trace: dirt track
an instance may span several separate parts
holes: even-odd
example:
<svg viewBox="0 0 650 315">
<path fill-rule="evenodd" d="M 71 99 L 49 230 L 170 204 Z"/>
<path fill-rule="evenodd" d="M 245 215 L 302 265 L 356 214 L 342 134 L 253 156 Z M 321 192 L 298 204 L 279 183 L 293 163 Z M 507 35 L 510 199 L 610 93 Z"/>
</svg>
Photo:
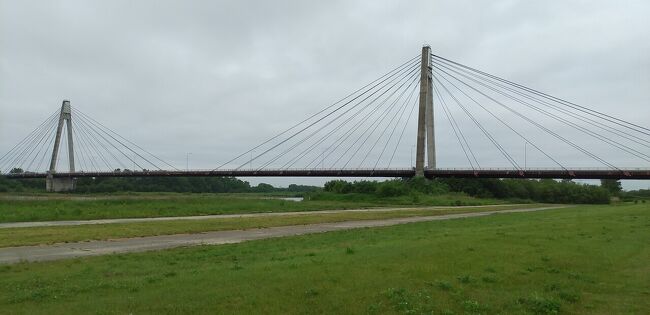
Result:
<svg viewBox="0 0 650 315">
<path fill-rule="evenodd" d="M 0 264 L 9 264 L 24 261 L 46 261 L 88 256 L 94 256 L 118 253 L 139 252 L 157 250 L 186 246 L 228 244 L 254 240 L 325 232 L 350 229 L 386 226 L 418 222 L 487 216 L 500 213 L 506 213 L 529 212 L 561 208 L 564 206 L 555 206 L 525 209 L 517 209 L 441 215 L 437 216 L 414 217 L 374 220 L 364 220 L 330 223 L 324 223 L 305 225 L 275 227 L 260 229 L 223 231 L 189 234 L 155 236 L 114 240 L 67 243 L 43 246 L 29 246 L 0 248 Z"/>
<path fill-rule="evenodd" d="M 227 218 L 239 218 L 258 217 L 279 216 L 300 215 L 327 214 L 357 212 L 383 212 L 417 210 L 467 209 L 501 206 L 512 206 L 514 209 L 522 204 L 511 204 L 509 205 L 494 205 L 472 206 L 445 206 L 423 207 L 399 208 L 380 208 L 358 209 L 336 210 L 303 211 L 289 212 L 280 212 L 258 213 L 206 215 L 157 217 L 145 218 L 126 218 L 106 219 L 84 220 L 37 221 L 27 222 L 18 222 L 0 223 L 0 229 L 7 228 L 41 227 L 60 226 L 90 225 L 97 224 L 131 223 L 144 222 L 183 220 L 197 220 Z"/>
</svg>

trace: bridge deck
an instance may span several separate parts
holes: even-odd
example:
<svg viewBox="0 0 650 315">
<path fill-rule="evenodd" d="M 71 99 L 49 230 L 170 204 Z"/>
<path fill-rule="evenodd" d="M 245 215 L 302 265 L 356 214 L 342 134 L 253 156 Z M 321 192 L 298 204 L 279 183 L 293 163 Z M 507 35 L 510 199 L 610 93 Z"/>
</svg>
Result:
<svg viewBox="0 0 650 315">
<path fill-rule="evenodd" d="M 314 169 L 310 170 L 294 169 L 287 170 L 199 170 L 177 171 L 137 171 L 54 173 L 53 177 L 63 178 L 70 177 L 76 178 L 93 177 L 202 177 L 223 176 L 246 177 L 406 177 L 406 178 L 415 176 L 415 169 Z M 485 169 L 481 170 L 463 169 L 431 169 L 425 171 L 425 177 L 432 178 L 541 178 L 568 179 L 650 179 L 650 169 L 623 169 L 619 170 L 607 169 L 529 169 L 525 170 L 505 169 Z M 18 179 L 23 178 L 46 178 L 48 173 L 30 173 L 4 174 L 8 178 Z"/>
</svg>

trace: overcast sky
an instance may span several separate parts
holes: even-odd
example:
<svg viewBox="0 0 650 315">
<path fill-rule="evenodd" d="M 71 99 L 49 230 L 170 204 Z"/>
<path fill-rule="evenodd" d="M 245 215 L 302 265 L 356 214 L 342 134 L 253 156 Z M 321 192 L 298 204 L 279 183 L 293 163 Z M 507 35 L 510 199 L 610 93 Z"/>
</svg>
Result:
<svg viewBox="0 0 650 315">
<path fill-rule="evenodd" d="M 191 169 L 214 167 L 369 82 L 418 53 L 423 44 L 430 44 L 434 53 L 647 127 L 650 121 L 650 1 L 256 1 L 0 1 L 0 153 L 4 153 L 60 106 L 62 99 L 71 99 L 72 105 L 173 164 L 183 168 L 189 151 Z M 439 167 L 451 167 L 464 158 L 455 141 L 442 124 L 437 128 Z M 621 166 L 650 167 L 647 162 L 622 157 L 612 150 L 609 157 Z M 502 141 L 520 149 L 512 154 L 523 159 L 523 142 L 503 132 Z M 577 152 L 565 153 L 568 165 L 589 166 Z M 320 182 L 313 179 L 261 179 L 274 184 Z M 539 154 L 529 152 L 529 165 L 553 166 Z M 411 139 L 398 156 L 402 166 L 409 166 Z M 650 181 L 625 182 L 626 188 L 650 188 Z M 486 154 L 486 165 L 498 167 L 506 165 Z"/>
</svg>

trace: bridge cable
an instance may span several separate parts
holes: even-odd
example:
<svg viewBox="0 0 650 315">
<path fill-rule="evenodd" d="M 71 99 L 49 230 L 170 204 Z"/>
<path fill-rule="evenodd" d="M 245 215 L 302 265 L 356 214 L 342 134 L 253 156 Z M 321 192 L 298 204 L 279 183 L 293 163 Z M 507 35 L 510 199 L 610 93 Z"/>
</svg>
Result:
<svg viewBox="0 0 650 315">
<path fill-rule="evenodd" d="M 98 121 L 87 115 L 79 110 L 73 108 L 74 112 L 82 115 L 100 127 L 104 129 L 109 131 L 109 132 L 132 145 L 141 150 L 155 159 L 176 170 L 180 170 L 164 160 L 146 150 L 137 144 L 122 136 L 113 130 L 102 124 Z M 163 170 L 155 164 L 145 158 L 141 155 L 132 150 L 127 146 L 123 143 L 117 139 L 113 138 L 114 139 L 147 162 L 160 170 Z M 105 130 L 104 132 L 108 134 Z"/>
<path fill-rule="evenodd" d="M 141 157 L 141 155 L 135 152 L 130 148 L 122 143 L 110 134 L 95 124 L 87 118 L 79 114 L 80 112 L 73 109 L 74 112 L 78 118 L 81 122 L 87 124 L 91 130 L 101 137 L 104 141 L 115 149 L 119 153 L 124 156 L 138 168 L 145 169 L 135 161 L 135 158 L 132 158 L 119 148 L 112 142 L 102 134 L 101 135 L 100 131 L 114 140 L 119 144 L 123 146 L 132 152 Z M 147 162 L 155 167 L 161 169 L 146 159 L 142 158 Z M 128 169 L 121 161 L 117 161 L 125 168 L 123 169 Z"/>
<path fill-rule="evenodd" d="M 30 153 L 28 153 L 26 158 L 29 158 L 32 154 L 34 150 L 38 147 L 38 151 L 37 152 L 33 157 L 29 164 L 25 167 L 25 170 L 29 170 L 42 150 L 44 145 L 50 138 L 51 137 L 53 137 L 56 130 L 57 125 L 58 124 L 54 123 L 50 130 L 44 134 L 42 138 L 35 144 Z M 22 165 L 21 163 L 21 167 L 22 169 Z"/>
<path fill-rule="evenodd" d="M 86 157 L 89 162 L 90 166 L 95 172 L 99 172 L 99 167 L 98 169 L 97 164 L 92 154 L 92 149 L 89 145 L 85 140 L 83 136 L 78 129 L 78 125 L 74 119 L 73 124 L 73 129 L 77 131 L 74 134 L 75 137 L 77 137 L 76 142 L 80 144 L 80 147 L 83 151 Z"/>
<path fill-rule="evenodd" d="M 379 89 L 375 91 L 357 103 L 352 107 L 340 114 L 331 121 L 330 121 L 324 126 L 319 129 L 315 132 L 311 134 L 298 143 L 293 146 L 274 159 L 265 163 L 262 167 L 258 168 L 258 170 L 263 168 L 267 166 L 276 160 L 280 157 L 287 153 L 298 145 L 305 141 L 319 131 L 347 113 L 361 104 L 373 96 L 377 93 L 384 90 L 375 100 L 382 96 L 387 92 L 397 85 L 401 81 L 395 81 L 400 79 L 403 76 L 407 76 L 410 72 L 403 72 L 400 76 L 392 79 Z M 260 156 L 289 140 L 294 136 L 303 131 L 309 128 L 319 122 L 328 116 L 326 116 L 317 121 L 313 123 L 297 133 L 274 146 L 256 157 L 253 160 L 257 159 Z M 412 73 L 418 66 L 414 64 L 411 68 Z M 382 90 L 387 86 L 388 86 L 393 82 L 395 83 L 387 89 Z"/>
<path fill-rule="evenodd" d="M 533 146 L 536 149 L 559 166 L 565 170 L 567 170 L 562 164 L 547 153 L 538 146 L 532 141 L 516 130 L 509 124 L 504 121 L 484 106 L 479 102 L 457 86 L 450 81 L 446 77 L 440 76 L 443 78 L 473 102 L 476 104 L 498 121 L 520 137 L 522 139 Z M 464 84 L 464 82 L 447 73 L 443 70 L 439 68 L 434 65 L 435 68 L 443 72 L 449 76 Z M 521 117 L 525 119 L 525 117 Z"/>
<path fill-rule="evenodd" d="M 381 120 L 374 119 L 372 122 L 359 136 L 335 161 L 332 165 L 332 169 L 358 142 L 375 124 L 375 123 L 379 124 L 384 119 L 386 114 L 389 110 L 393 108 L 396 102 L 388 103 L 388 100 L 395 95 L 397 91 L 395 91 L 390 95 L 382 102 L 382 106 L 384 104 L 389 104 L 388 107 L 381 112 L 380 113 L 378 118 L 382 117 Z M 342 168 L 345 168 L 360 149 L 365 144 L 365 140 L 357 149 L 344 165 Z M 353 129 L 355 130 L 348 135 L 346 139 L 352 136 L 353 132 L 359 129 L 364 124 L 359 124 Z M 413 82 L 410 84 L 412 84 L 416 81 L 418 76 L 416 72 L 412 78 Z M 405 90 L 400 94 L 400 98 L 407 91 Z M 376 107 L 376 111 L 379 111 L 380 107 Z M 366 122 L 372 120 L 368 119 Z M 407 81 L 402 84 L 407 83 Z"/>
<path fill-rule="evenodd" d="M 397 142 L 395 146 L 392 154 L 387 166 L 387 168 L 390 168 L 390 166 L 393 160 L 398 148 L 400 144 L 406 129 L 413 115 L 414 110 L 417 106 L 418 102 L 418 98 L 415 98 L 409 114 L 407 119 L 403 127 L 399 137 L 397 138 Z"/>
<path fill-rule="evenodd" d="M 81 120 L 85 119 L 87 123 L 91 124 L 97 129 L 102 132 L 109 137 L 125 148 L 138 156 L 151 165 L 160 170 L 162 169 L 140 154 L 129 147 L 109 133 L 101 127 L 86 118 L 87 116 L 83 117 L 79 115 L 77 115 L 83 119 Z M 102 136 L 106 141 L 108 143 L 112 146 L 119 152 L 123 155 L 136 166 L 142 170 L 145 170 L 140 164 L 136 162 L 135 158 L 133 159 L 121 150 L 115 145 Z M 77 112 L 79 111 L 74 111 Z"/>
<path fill-rule="evenodd" d="M 282 141 L 269 149 L 258 155 L 252 160 L 255 160 L 273 149 L 288 141 L 302 132 L 313 126 L 350 103 L 358 98 L 364 94 L 361 94 L 350 101 L 331 112 L 305 127 L 288 138 Z M 377 90 L 362 100 L 351 108 L 347 110 L 335 118 L 335 120 L 339 118 L 346 113 L 371 97 L 381 90 Z M 380 96 L 384 94 L 398 83 L 396 83 L 387 90 L 383 92 Z M 278 158 L 266 163 L 262 168 L 268 165 Z M 415 69 L 416 67 L 415 65 L 411 68 Z M 243 165 L 242 165 L 236 169 L 240 169 Z M 391 80 L 392 83 L 395 79 Z M 331 122 L 327 123 L 330 124 Z"/>
<path fill-rule="evenodd" d="M 647 140 L 634 135 L 627 132 L 593 119 L 581 114 L 572 112 L 559 106 L 534 96 L 534 94 L 527 94 L 507 85 L 496 82 L 494 80 L 450 63 L 447 63 L 446 65 L 482 81 L 509 91 L 525 98 L 554 109 L 564 114 L 568 115 L 598 128 L 614 134 L 643 146 L 650 148 L 650 141 Z M 440 65 L 443 63 L 436 62 Z"/>
<path fill-rule="evenodd" d="M 474 164 L 467 151 L 464 146 L 466 145 L 475 161 L 478 167 L 480 168 L 478 162 L 467 141 L 459 127 L 451 112 L 446 104 L 439 91 L 436 83 L 432 80 L 434 91 L 440 103 L 444 113 L 447 118 L 458 141 L 472 169 L 475 170 Z M 459 136 L 459 131 L 462 136 L 462 142 L 461 140 L 461 136 Z"/>
<path fill-rule="evenodd" d="M 382 108 L 388 101 L 392 97 L 398 92 L 395 90 L 383 100 L 362 118 L 359 123 L 355 124 L 352 128 L 348 129 L 337 138 L 322 155 L 317 156 L 305 167 L 308 167 L 322 156 L 323 160 L 327 159 L 330 156 L 354 134 L 357 130 L 367 122 L 372 120 L 370 118 Z M 412 72 L 411 77 L 407 79 L 406 83 L 407 82 L 414 79 L 418 76 L 417 72 Z M 374 100 L 371 104 L 375 101 L 379 99 L 379 97 Z M 369 103 L 366 107 L 370 105 Z"/>
<path fill-rule="evenodd" d="M 481 74 L 513 86 L 556 102 L 565 106 L 573 108 L 599 118 L 646 135 L 650 135 L 650 129 L 606 114 L 565 100 L 516 83 L 499 77 L 482 71 L 459 63 L 434 54 L 431 55 L 436 58 L 441 59 L 459 66 Z"/>
<path fill-rule="evenodd" d="M 402 119 L 410 102 L 413 97 L 415 91 L 416 85 L 409 96 L 408 97 L 404 102 L 402 109 L 399 112 L 400 115 L 395 123 L 383 148 L 373 167 L 374 171 L 377 167 L 390 142 Z M 382 138 L 380 136 L 378 139 Z"/>
<path fill-rule="evenodd" d="M 360 168 L 373 151 L 376 146 L 384 136 L 386 132 L 391 126 L 395 120 L 398 116 L 398 114 L 403 114 L 399 116 L 401 118 L 415 91 L 419 85 L 414 83 L 420 80 L 417 77 L 415 82 L 412 83 L 413 87 L 410 92 L 400 106 L 396 107 L 396 110 L 382 131 L 377 137 L 375 141 L 359 164 L 359 168 Z M 388 145 L 397 126 L 396 124 L 391 130 L 391 132 L 378 157 L 378 158 L 373 166 L 373 170 L 375 170 Z M 398 97 L 394 103 L 397 104 L 402 98 L 402 97 L 407 94 L 403 94 Z M 379 126 L 379 122 L 375 128 L 375 129 Z M 374 129 L 373 131 L 370 133 L 374 133 Z M 391 113 L 389 112 L 387 115 Z"/>
<path fill-rule="evenodd" d="M 465 113 L 492 143 L 509 162 L 513 165 L 515 169 L 520 170 L 522 169 L 518 164 L 498 142 L 480 123 L 465 107 L 438 78 L 436 75 L 431 75 L 438 83 Z M 436 70 L 432 70 L 432 74 L 437 74 Z M 450 82 L 447 80 L 448 83 L 452 83 Z"/>
<path fill-rule="evenodd" d="M 415 56 L 397 67 L 391 70 L 377 79 L 371 82 L 346 96 L 314 114 L 292 126 L 278 134 L 270 138 L 245 152 L 244 152 L 237 156 L 213 169 L 213 171 L 219 169 L 224 166 L 232 162 L 266 144 L 276 139 L 286 133 L 292 130 L 315 117 L 346 100 L 361 91 L 381 80 L 385 77 L 394 75 L 394 72 L 401 70 L 406 67 L 414 61 L 418 59 L 418 56 Z"/>
<path fill-rule="evenodd" d="M 500 91 L 496 89 L 456 71 L 452 69 L 448 68 L 447 69 L 456 73 L 474 82 L 483 86 L 504 96 L 529 108 L 531 108 L 555 120 L 589 135 L 606 143 L 614 146 L 621 150 L 633 155 L 650 163 L 649 156 L 641 152 L 602 135 L 587 129 L 580 125 L 574 124 L 567 120 L 522 100 L 515 97 L 505 92 Z"/>
<path fill-rule="evenodd" d="M 52 126 L 56 124 L 57 120 L 56 118 L 52 118 L 47 124 L 43 125 L 30 137 L 13 153 L 10 155 L 10 159 L 5 161 L 4 165 L 7 165 L 11 168 L 19 168 L 21 167 L 25 159 L 29 157 L 25 155 L 29 152 L 32 147 L 36 145 L 38 139 L 42 138 L 52 127 Z M 7 162 L 10 164 L 6 164 Z"/>
<path fill-rule="evenodd" d="M 381 97 L 381 95 L 372 100 L 364 106 L 360 108 L 353 114 L 315 142 L 310 146 L 304 150 L 298 155 L 283 165 L 281 168 L 285 169 L 292 166 L 297 162 L 313 151 L 316 147 L 324 142 L 355 118 Z M 321 157 L 325 152 L 323 152 L 315 157 L 305 168 L 309 167 L 313 162 Z M 368 113 L 367 113 L 361 121 L 365 121 L 374 111 L 372 110 Z"/>
<path fill-rule="evenodd" d="M 160 169 L 158 170 L 162 170 L 160 167 L 153 163 L 148 159 L 142 156 L 142 155 L 131 148 L 127 146 L 121 141 L 113 136 L 113 135 L 102 128 L 103 125 L 99 126 L 98 123 L 96 124 L 92 122 L 95 120 L 85 115 L 82 116 L 86 116 L 84 118 L 88 117 L 88 121 L 92 124 L 98 129 L 125 148 L 135 154 L 142 159 L 154 167 Z M 143 170 L 145 169 L 133 160 L 129 158 L 126 154 L 122 153 L 124 155 L 136 165 L 141 169 Z M 75 113 L 80 113 L 79 111 L 75 110 Z M 81 115 L 77 115 L 80 116 L 81 118 Z"/>
<path fill-rule="evenodd" d="M 14 150 L 22 146 L 25 141 L 33 136 L 33 134 L 37 132 L 41 128 L 45 125 L 49 123 L 54 116 L 55 118 L 59 111 L 55 111 L 53 114 L 48 117 L 38 126 L 33 130 L 26 136 L 9 150 L 3 155 L 0 158 L 0 164 L 4 160 L 11 154 L 13 154 Z"/>
<path fill-rule="evenodd" d="M 50 128 L 50 130 L 41 140 L 40 139 L 38 145 L 38 150 L 34 155 L 33 159 L 30 162 L 25 169 L 30 170 L 33 164 L 40 155 L 44 148 L 45 148 L 44 152 L 46 153 L 49 146 L 45 146 L 48 142 L 48 140 L 52 139 L 55 131 L 56 131 L 56 128 Z M 36 169 L 37 171 L 40 169 Z"/>
<path fill-rule="evenodd" d="M 408 90 L 410 86 L 415 84 L 418 80 L 419 75 L 416 75 L 410 85 L 392 102 L 390 104 L 380 115 L 378 120 L 373 121 L 359 137 L 351 146 L 350 149 L 367 133 L 367 134 L 361 144 L 356 147 L 356 149 L 342 168 L 346 168 L 347 166 L 361 149 L 362 149 L 373 134 L 377 129 L 389 115 L 388 114 L 395 108 L 400 108 L 395 106 L 402 98 Z M 362 159 L 361 163 L 365 162 Z M 357 167 L 360 168 L 361 164 Z M 373 148 L 369 149 L 372 150 Z M 343 157 L 344 155 L 340 156 Z"/>
<path fill-rule="evenodd" d="M 4 160 L 4 162 L 0 163 L 0 172 L 4 167 L 15 168 L 16 166 L 16 159 L 20 160 L 20 156 L 24 151 L 25 149 L 30 147 L 33 143 L 34 139 L 38 138 L 44 130 L 49 130 L 51 125 L 53 124 L 54 117 L 51 116 L 35 129 L 27 136 L 23 139 L 9 151 L 4 155 L 0 161 Z"/>
<path fill-rule="evenodd" d="M 110 150 L 111 143 L 89 125 L 82 119 L 78 119 L 81 125 L 83 125 L 87 132 L 92 138 L 92 142 L 98 145 L 106 151 L 117 163 L 123 170 L 127 168 L 120 159 L 118 159 L 116 155 Z M 104 142 L 105 142 L 110 146 L 108 148 Z M 103 142 L 100 140 L 105 140 Z M 108 170 L 111 171 L 113 170 Z"/>
<path fill-rule="evenodd" d="M 503 107 L 507 110 L 541 129 L 551 135 L 575 148 L 605 165 L 618 170 L 618 168 L 610 163 L 567 139 L 547 128 L 522 114 L 502 103 L 476 89 L 442 69 L 434 65 L 434 67 L 466 86 Z M 521 137 L 559 165 L 562 165 L 551 157 L 544 151 L 539 149 L 536 145 L 525 138 L 521 134 Z M 456 88 L 469 98 L 475 103 L 485 109 L 485 107 L 466 93 L 456 86 Z M 492 116 L 501 121 L 503 120 L 494 115 Z M 509 125 L 504 122 L 502 122 L 510 128 L 512 128 Z M 451 85 L 456 85 L 449 81 Z M 564 168 L 566 170 L 563 166 L 560 167 Z"/>
<path fill-rule="evenodd" d="M 42 154 L 38 164 L 36 168 L 36 171 L 42 170 L 41 166 L 44 161 L 49 151 L 50 155 L 53 151 L 53 143 L 55 138 L 54 136 L 55 128 L 52 128 L 52 132 L 49 136 L 48 134 L 49 139 Z M 45 172 L 47 172 L 47 164 L 43 167 L 45 167 Z"/>
<path fill-rule="evenodd" d="M 98 145 L 98 147 L 102 148 L 108 155 L 113 158 L 113 161 L 117 162 L 116 166 L 121 169 L 126 169 L 125 165 L 112 151 L 110 147 L 110 142 L 103 138 L 101 134 L 100 134 L 90 125 L 85 121 L 79 117 L 77 120 L 91 138 L 91 142 Z M 109 171 L 113 171 L 115 167 L 109 166 Z"/>
<path fill-rule="evenodd" d="M 8 167 L 7 172 L 14 169 L 22 169 L 21 163 L 24 159 L 26 154 L 31 148 L 35 146 L 36 140 L 39 139 L 50 129 L 53 122 L 51 121 L 46 125 L 41 128 L 35 133 L 26 141 L 13 152 L 9 155 L 9 159 L 5 160 L 4 165 Z"/>
<path fill-rule="evenodd" d="M 98 148 L 98 146 L 93 139 L 95 137 L 91 135 L 81 123 L 74 119 L 73 123 L 78 131 L 83 140 L 87 145 L 90 151 L 94 151 L 96 156 L 106 165 L 108 171 L 113 171 L 114 169 Z M 95 163 L 99 165 L 99 162 Z"/>
<path fill-rule="evenodd" d="M 307 166 L 308 167 L 315 161 L 322 156 L 323 160 L 324 160 L 332 154 L 357 130 L 366 122 L 371 121 L 370 117 L 371 117 L 376 113 L 399 91 L 403 88 L 405 84 L 411 81 L 411 83 L 400 93 L 400 97 L 404 94 L 417 78 L 418 74 L 414 69 L 410 77 L 405 80 L 400 86 L 389 95 L 380 102 L 378 106 L 375 107 L 369 112 L 356 124 L 342 134 L 333 142 L 329 149 L 315 157 Z M 338 144 L 332 149 L 332 145 L 334 145 L 334 142 Z M 387 109 L 391 108 L 394 103 L 388 106 Z M 372 104 L 376 100 L 380 98 L 378 97 L 377 99 L 373 100 Z"/>
<path fill-rule="evenodd" d="M 84 154 L 84 147 L 80 141 L 77 130 L 76 132 L 75 130 L 72 135 L 73 136 L 73 140 L 76 145 L 76 149 L 74 152 L 75 157 L 75 161 L 80 160 L 80 161 L 82 165 L 83 166 L 82 171 L 88 170 L 89 171 L 92 169 L 88 167 L 88 163 L 86 161 L 87 157 Z M 74 127 L 73 125 L 73 129 L 74 131 Z M 74 171 L 77 172 L 77 170 Z"/>
</svg>

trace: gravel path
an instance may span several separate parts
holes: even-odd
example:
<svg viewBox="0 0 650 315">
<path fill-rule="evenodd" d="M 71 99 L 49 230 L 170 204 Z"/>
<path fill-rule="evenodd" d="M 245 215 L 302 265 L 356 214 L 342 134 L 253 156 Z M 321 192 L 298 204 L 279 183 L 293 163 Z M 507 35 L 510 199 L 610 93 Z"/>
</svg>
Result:
<svg viewBox="0 0 650 315">
<path fill-rule="evenodd" d="M 168 235 L 98 241 L 71 243 L 64 243 L 51 245 L 31 246 L 0 248 L 0 264 L 9 264 L 24 261 L 45 261 L 119 253 L 138 252 L 167 249 L 177 247 L 201 245 L 212 245 L 236 243 L 253 240 L 344 230 L 360 228 L 379 227 L 418 222 L 487 216 L 495 214 L 526 212 L 538 211 L 561 208 L 566 206 L 553 206 L 534 208 L 491 211 L 430 216 L 398 218 L 377 220 L 363 220 L 329 223 L 275 227 L 259 229 L 221 231 L 192 234 Z"/>
<path fill-rule="evenodd" d="M 474 206 L 447 206 L 427 207 L 405 208 L 380 208 L 360 209 L 338 210 L 318 210 L 310 211 L 288 212 L 253 213 L 243 214 L 200 215 L 194 216 L 159 217 L 143 218 L 127 218 L 107 219 L 85 220 L 44 221 L 20 222 L 0 223 L 0 229 L 7 228 L 41 227 L 62 226 L 87 225 L 100 224 L 127 223 L 163 221 L 182 220 L 201 220 L 208 219 L 231 218 L 263 217 L 272 216 L 302 215 L 321 214 L 330 214 L 348 212 L 388 212 L 393 211 L 451 209 L 474 208 L 480 208 L 500 206 L 517 207 L 523 205 L 519 204 L 511 204 L 509 205 L 496 205 Z"/>
</svg>

